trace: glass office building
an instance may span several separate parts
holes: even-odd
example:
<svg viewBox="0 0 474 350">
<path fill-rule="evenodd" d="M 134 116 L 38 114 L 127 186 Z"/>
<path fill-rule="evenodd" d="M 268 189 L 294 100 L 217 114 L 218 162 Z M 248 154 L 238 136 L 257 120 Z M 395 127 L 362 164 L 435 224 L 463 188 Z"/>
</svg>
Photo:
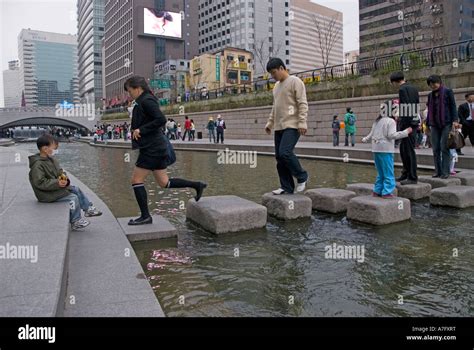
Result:
<svg viewBox="0 0 474 350">
<path fill-rule="evenodd" d="M 68 103 L 79 103 L 77 65 L 77 37 L 74 35 L 70 35 L 29 30 L 22 30 L 19 36 L 20 80 L 20 89 L 25 95 L 25 102 L 26 106 L 54 106 L 65 101 Z"/>
</svg>

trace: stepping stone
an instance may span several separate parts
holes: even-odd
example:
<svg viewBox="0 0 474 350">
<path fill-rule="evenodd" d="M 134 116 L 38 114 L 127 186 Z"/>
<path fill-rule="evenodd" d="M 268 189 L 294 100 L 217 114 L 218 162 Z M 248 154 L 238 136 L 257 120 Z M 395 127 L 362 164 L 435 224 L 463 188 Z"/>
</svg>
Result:
<svg viewBox="0 0 474 350">
<path fill-rule="evenodd" d="M 460 186 L 462 181 L 458 178 L 450 177 L 447 179 L 433 178 L 430 176 L 419 176 L 418 178 L 418 182 L 429 183 L 432 187 L 432 189 L 437 189 L 435 188 L 454 186 Z"/>
<path fill-rule="evenodd" d="M 341 189 L 323 188 L 318 189 L 312 189 L 305 192 L 305 195 L 309 197 L 312 201 L 312 208 L 319 211 L 327 212 L 335 214 L 347 212 L 347 207 L 349 202 L 352 198 L 357 196 L 356 192 Z"/>
<path fill-rule="evenodd" d="M 411 207 L 410 200 L 405 198 L 397 197 L 390 199 L 384 199 L 379 197 L 365 196 L 359 196 L 351 199 L 348 206 L 347 214 L 347 218 L 357 221 L 373 225 L 383 225 L 390 224 L 411 219 Z"/>
<path fill-rule="evenodd" d="M 349 184 L 346 186 L 346 190 L 354 192 L 359 196 L 365 196 L 372 195 L 374 184 L 366 183 L 357 183 L 353 184 Z M 396 188 L 392 193 L 394 196 L 398 196 L 398 192 Z"/>
<path fill-rule="evenodd" d="M 429 197 L 432 189 L 431 185 L 428 183 L 419 182 L 418 184 L 402 185 L 399 183 L 397 183 L 398 195 L 399 197 L 406 198 L 412 200 L 417 200 Z"/>
<path fill-rule="evenodd" d="M 462 180 L 461 181 L 461 185 L 464 186 L 474 186 L 474 173 L 473 173 L 463 171 L 459 173 L 458 173 L 452 177 Z"/>
<path fill-rule="evenodd" d="M 430 201 L 431 204 L 437 206 L 445 206 L 457 208 L 466 208 L 474 206 L 474 186 L 451 186 L 449 187 L 444 187 L 435 189 L 431 192 Z"/>
<path fill-rule="evenodd" d="M 243 231 L 265 227 L 267 220 L 267 208 L 261 205 L 245 199 L 231 195 L 225 196 L 203 197 L 198 203 L 193 199 L 188 201 L 186 213 L 187 218 L 200 226 L 206 230 L 216 234 Z"/>
<path fill-rule="evenodd" d="M 178 233 L 176 229 L 168 220 L 161 216 L 153 215 L 153 224 L 133 226 L 128 225 L 129 220 L 134 218 L 118 218 L 117 220 L 125 233 L 130 242 L 146 241 L 151 240 L 163 239 L 168 238 L 177 237 Z"/>
<path fill-rule="evenodd" d="M 267 193 L 262 196 L 262 203 L 267 209 L 268 214 L 282 220 L 288 220 L 300 218 L 311 217 L 312 209 L 312 203 L 311 199 L 303 195 L 295 194 L 274 195 L 273 193 Z"/>
</svg>

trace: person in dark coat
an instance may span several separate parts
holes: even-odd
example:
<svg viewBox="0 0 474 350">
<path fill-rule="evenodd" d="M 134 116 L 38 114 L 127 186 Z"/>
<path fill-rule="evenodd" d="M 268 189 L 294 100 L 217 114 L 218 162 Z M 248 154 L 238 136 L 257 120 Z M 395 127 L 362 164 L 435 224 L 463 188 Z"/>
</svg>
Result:
<svg viewBox="0 0 474 350">
<path fill-rule="evenodd" d="M 466 103 L 460 105 L 458 109 L 458 115 L 460 122 L 462 126 L 462 133 L 466 139 L 468 136 L 472 146 L 474 146 L 474 92 L 470 92 L 465 95 Z M 458 154 L 463 155 L 459 151 Z"/>
<path fill-rule="evenodd" d="M 168 142 L 164 133 L 164 128 L 167 121 L 160 109 L 158 100 L 152 93 L 145 79 L 139 76 L 133 76 L 124 83 L 124 88 L 135 101 L 135 105 L 133 112 L 131 125 L 132 141 L 132 149 L 139 149 L 139 155 L 132 176 L 131 182 L 135 195 L 136 199 L 141 211 L 141 215 L 139 218 L 130 220 L 129 225 L 140 225 L 152 223 L 152 218 L 148 209 L 147 194 L 144 183 L 147 176 L 152 172 L 158 185 L 163 188 L 192 188 L 196 190 L 195 200 L 199 201 L 207 184 L 199 181 L 196 182 L 177 178 L 168 178 L 167 172 L 168 160 L 167 152 Z"/>
<path fill-rule="evenodd" d="M 449 134 L 453 127 L 458 127 L 458 115 L 453 91 L 443 85 L 441 77 L 437 75 L 432 75 L 427 79 L 427 83 L 433 91 L 428 95 L 428 107 L 427 124 L 431 132 L 433 154 L 436 173 L 432 177 L 445 179 L 449 178 L 450 173 L 451 155 L 447 143 Z"/>
<path fill-rule="evenodd" d="M 400 72 L 395 72 L 390 76 L 390 80 L 393 85 L 399 88 L 399 110 L 398 129 L 401 131 L 410 128 L 417 130 L 419 123 L 419 112 L 418 114 L 420 100 L 418 89 L 405 81 L 404 73 Z M 400 155 L 403 165 L 402 175 L 395 180 L 399 181 L 403 185 L 416 184 L 418 179 L 417 172 L 417 161 L 415 149 L 416 147 L 416 133 L 411 133 L 405 138 L 401 139 L 400 144 Z"/>
</svg>

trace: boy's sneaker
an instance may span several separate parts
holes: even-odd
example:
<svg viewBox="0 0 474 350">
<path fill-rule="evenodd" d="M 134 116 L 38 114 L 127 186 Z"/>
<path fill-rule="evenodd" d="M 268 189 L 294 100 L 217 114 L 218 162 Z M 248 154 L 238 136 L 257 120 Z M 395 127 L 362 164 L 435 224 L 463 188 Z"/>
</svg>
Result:
<svg viewBox="0 0 474 350">
<path fill-rule="evenodd" d="M 275 195 L 279 195 L 286 194 L 288 193 L 284 190 L 280 188 L 271 192 Z"/>
<path fill-rule="evenodd" d="M 297 192 L 299 193 L 304 191 L 306 187 L 307 181 L 300 183 L 297 184 L 296 191 Z"/>
<path fill-rule="evenodd" d="M 86 227 L 91 223 L 83 219 L 80 219 L 76 221 L 71 225 L 73 231 L 79 230 Z"/>
<path fill-rule="evenodd" d="M 91 205 L 85 213 L 86 218 L 87 217 L 91 217 L 100 216 L 102 215 L 102 212 L 97 209 L 96 207 L 92 206 Z"/>
<path fill-rule="evenodd" d="M 372 197 L 381 197 L 381 195 L 379 193 L 373 192 L 372 193 Z"/>
<path fill-rule="evenodd" d="M 392 194 L 385 194 L 387 195 L 383 195 L 382 198 L 385 199 L 391 199 L 396 197 Z"/>
</svg>

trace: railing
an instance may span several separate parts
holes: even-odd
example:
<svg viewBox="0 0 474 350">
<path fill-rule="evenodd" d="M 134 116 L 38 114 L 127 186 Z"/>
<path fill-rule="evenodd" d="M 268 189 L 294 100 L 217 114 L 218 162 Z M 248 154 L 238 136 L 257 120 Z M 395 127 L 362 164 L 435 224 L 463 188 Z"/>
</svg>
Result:
<svg viewBox="0 0 474 350">
<path fill-rule="evenodd" d="M 300 78 L 307 84 L 316 84 L 326 81 L 332 81 L 344 78 L 383 74 L 389 75 L 391 72 L 425 68 L 430 68 L 441 65 L 452 64 L 457 60 L 458 63 L 470 61 L 473 57 L 473 40 L 467 40 L 458 42 L 436 46 L 429 48 L 413 50 L 409 50 L 402 53 L 396 53 L 373 58 L 369 58 L 350 63 L 342 64 L 300 72 L 290 74 Z M 244 84 L 235 84 L 223 88 L 193 93 L 182 97 L 180 102 L 168 100 L 167 102 L 161 101 L 161 105 L 176 104 L 180 104 L 195 101 L 216 99 L 227 96 L 235 96 L 264 91 L 270 91 L 275 83 L 273 79 L 260 79 Z M 114 113 L 126 111 L 123 107 L 104 110 L 104 114 Z"/>
</svg>

